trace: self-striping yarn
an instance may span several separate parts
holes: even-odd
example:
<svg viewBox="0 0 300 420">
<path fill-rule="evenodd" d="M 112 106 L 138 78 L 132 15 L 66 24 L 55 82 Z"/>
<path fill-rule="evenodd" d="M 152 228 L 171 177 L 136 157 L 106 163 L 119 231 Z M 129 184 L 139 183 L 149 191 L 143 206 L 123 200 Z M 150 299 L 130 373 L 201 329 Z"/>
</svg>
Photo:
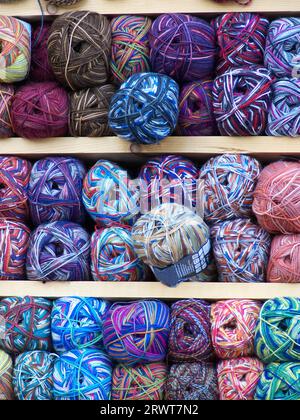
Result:
<svg viewBox="0 0 300 420">
<path fill-rule="evenodd" d="M 226 154 L 209 159 L 200 170 L 200 178 L 205 182 L 205 220 L 209 223 L 217 223 L 224 220 L 229 220 L 239 218 L 247 218 L 252 215 L 252 207 L 254 190 L 261 172 L 261 165 L 257 160 L 249 156 L 240 154 Z"/>
<path fill-rule="evenodd" d="M 70 94 L 70 109 L 69 128 L 71 136 L 80 137 L 102 137 L 111 135 L 111 131 L 108 124 L 108 114 L 111 101 L 115 91 L 114 85 L 110 84 L 106 84 L 104 85 L 90 88 L 74 92 Z"/>
<path fill-rule="evenodd" d="M 63 354 L 55 361 L 53 378 L 54 382 L 54 400 L 110 400 L 111 390 L 112 368 L 112 364 L 108 356 L 100 350 L 86 349 L 84 350 L 74 350 Z"/>
<path fill-rule="evenodd" d="M 237 401 L 254 400 L 255 391 L 258 383 L 264 370 L 264 365 L 258 358 L 245 357 L 243 358 L 228 360 L 223 360 L 219 362 L 217 366 L 218 378 L 218 385 L 220 393 L 220 400 L 231 400 Z"/>
<path fill-rule="evenodd" d="M 96 348 L 103 349 L 103 322 L 110 305 L 106 300 L 93 298 L 69 297 L 63 297 L 53 302 L 53 307 L 51 317 L 51 329 L 53 346 L 56 352 L 61 353 L 74 349 Z"/>
<path fill-rule="evenodd" d="M 300 234 L 278 235 L 274 237 L 272 241 L 267 273 L 267 281 L 275 283 L 300 283 Z"/>
<path fill-rule="evenodd" d="M 169 332 L 170 313 L 169 308 L 166 304 L 160 301 L 152 300 L 142 300 L 128 303 L 114 303 L 109 310 L 104 321 L 104 345 L 109 356 L 117 362 L 130 366 L 142 363 L 158 362 L 164 360 L 167 352 L 167 348 Z"/>
<path fill-rule="evenodd" d="M 212 400 L 219 400 L 219 394 L 217 382 L 217 375 L 216 368 L 213 363 L 205 362 L 200 362 L 196 363 L 184 363 L 171 365 L 166 385 L 165 398 L 167 400 L 193 400 L 197 401 Z"/>
<path fill-rule="evenodd" d="M 235 300 L 228 300 L 220 301 L 212 305 L 211 312 L 211 326 L 212 342 L 214 350 L 218 358 L 223 359 L 232 359 L 247 356 L 252 356 L 254 353 L 254 336 L 261 308 L 261 303 L 252 300 L 244 299 Z"/>
<path fill-rule="evenodd" d="M 31 234 L 28 251 L 26 264 L 27 276 L 29 280 L 37 280 L 45 282 L 50 281 L 82 281 L 89 280 L 90 266 L 90 239 L 88 234 L 79 224 L 63 221 L 60 221 L 41 225 Z"/>
<path fill-rule="evenodd" d="M 11 357 L 6 353 L 2 350 L 0 350 L 0 400 L 12 400 L 14 399 L 14 395 L 12 382 L 13 374 L 13 362 Z"/>
<path fill-rule="evenodd" d="M 130 367 L 125 365 L 118 365 L 113 369 L 112 384 L 112 400 L 163 400 L 167 377 L 167 366 L 163 363 L 155 362 L 157 363 L 152 363 L 140 365 L 134 367 Z"/>
<path fill-rule="evenodd" d="M 242 282 L 246 283 L 259 282 L 266 282 L 266 274 L 271 242 L 271 236 L 261 227 L 253 223 L 248 219 L 236 219 L 222 222 L 213 226 L 211 230 L 211 234 L 213 241 L 213 252 L 219 275 L 219 281 L 224 282 Z"/>
<path fill-rule="evenodd" d="M 213 351 L 211 337 L 211 329 L 210 314 L 211 306 L 207 302 L 196 299 L 187 299 L 178 301 L 171 305 L 169 343 L 168 354 L 168 360 L 175 363 L 184 362 L 193 362 L 210 360 L 213 355 Z"/>
<path fill-rule="evenodd" d="M 112 45 L 111 68 L 113 77 L 116 84 L 121 84 L 131 76 L 136 73 L 141 73 L 150 71 L 150 58 L 149 33 L 152 23 L 150 18 L 143 16 L 122 15 L 112 19 L 111 24 Z"/>
<path fill-rule="evenodd" d="M 216 55 L 215 30 L 208 22 L 198 17 L 184 14 L 174 14 L 170 13 L 161 15 L 154 20 L 150 33 L 150 45 L 151 49 L 150 56 L 153 71 L 160 73 L 166 74 L 181 83 L 185 81 L 194 81 L 213 75 Z"/>
<path fill-rule="evenodd" d="M 0 301 L 0 314 L 4 322 L 3 326 L 4 332 L 0 339 L 0 347 L 9 353 L 18 354 L 32 350 L 49 350 L 51 345 L 51 315 L 52 303 L 48 299 L 29 297 L 11 297 L 5 298 Z"/>
<path fill-rule="evenodd" d="M 32 36 L 32 50 L 31 65 L 29 77 L 33 82 L 41 82 L 54 81 L 55 77 L 51 67 L 49 63 L 48 56 L 48 52 L 47 45 L 51 24 L 43 21 L 43 25 L 38 25 L 34 30 Z"/>
<path fill-rule="evenodd" d="M 15 90 L 13 85 L 9 84 L 0 83 L 0 139 L 3 138 L 12 137 L 13 133 L 12 123 L 11 118 L 11 106 Z"/>
<path fill-rule="evenodd" d="M 77 159 L 70 157 L 48 157 L 35 162 L 32 168 L 28 192 L 31 214 L 31 218 L 34 225 L 61 220 L 68 221 L 72 221 L 80 223 L 84 221 L 84 207 L 82 201 L 82 190 L 83 180 L 86 174 L 86 170 L 83 164 Z"/>
<path fill-rule="evenodd" d="M 58 355 L 44 351 L 32 351 L 21 354 L 16 358 L 15 363 L 13 378 L 14 391 L 18 400 L 53 400 L 53 375 L 54 363 Z"/>
<path fill-rule="evenodd" d="M 55 19 L 51 27 L 48 43 L 48 51 L 49 61 L 53 71 L 58 81 L 73 90 L 102 85 L 108 82 L 110 78 L 111 32 L 109 21 L 106 17 L 95 12 L 83 11 L 67 12 Z"/>
</svg>

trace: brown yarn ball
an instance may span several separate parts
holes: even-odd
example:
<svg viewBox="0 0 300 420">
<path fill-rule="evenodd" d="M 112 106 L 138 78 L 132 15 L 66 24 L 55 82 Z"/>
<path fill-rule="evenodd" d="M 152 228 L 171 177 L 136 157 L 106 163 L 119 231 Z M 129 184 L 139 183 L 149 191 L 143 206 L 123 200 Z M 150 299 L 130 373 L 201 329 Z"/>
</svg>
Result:
<svg viewBox="0 0 300 420">
<path fill-rule="evenodd" d="M 48 43 L 48 54 L 50 64 L 57 79 L 63 84 L 73 90 L 102 85 L 108 82 L 110 77 L 111 33 L 110 23 L 106 17 L 95 12 L 83 11 L 76 11 L 63 14 L 54 21 L 51 27 Z"/>
<path fill-rule="evenodd" d="M 111 83 L 103 86 L 90 88 L 74 92 L 70 96 L 70 112 L 69 129 L 72 136 L 97 137 L 106 136 L 112 134 L 108 124 L 108 115 L 110 103 L 116 89 Z"/>
</svg>

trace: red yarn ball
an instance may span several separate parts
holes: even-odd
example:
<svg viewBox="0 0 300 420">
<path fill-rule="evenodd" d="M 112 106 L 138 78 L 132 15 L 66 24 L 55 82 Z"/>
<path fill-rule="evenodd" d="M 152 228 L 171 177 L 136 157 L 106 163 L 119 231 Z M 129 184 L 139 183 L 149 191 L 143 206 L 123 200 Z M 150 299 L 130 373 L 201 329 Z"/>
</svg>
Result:
<svg viewBox="0 0 300 420">
<path fill-rule="evenodd" d="M 279 235 L 274 237 L 271 246 L 271 251 L 268 265 L 267 278 L 268 282 L 281 283 L 300 283 L 300 234 L 289 235 Z"/>
<path fill-rule="evenodd" d="M 32 43 L 31 66 L 29 78 L 33 81 L 36 82 L 55 81 L 55 77 L 51 67 L 48 60 L 48 55 L 47 44 L 49 36 L 49 32 L 51 25 L 48 23 L 44 23 L 43 26 L 37 26 L 33 32 L 32 37 Z"/>
</svg>

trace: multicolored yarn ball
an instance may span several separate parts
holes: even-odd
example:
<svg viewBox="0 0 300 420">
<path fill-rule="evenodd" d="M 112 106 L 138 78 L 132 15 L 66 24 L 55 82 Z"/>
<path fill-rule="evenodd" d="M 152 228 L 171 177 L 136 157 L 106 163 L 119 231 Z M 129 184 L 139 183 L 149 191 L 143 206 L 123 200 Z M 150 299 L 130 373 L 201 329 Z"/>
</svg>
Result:
<svg viewBox="0 0 300 420">
<path fill-rule="evenodd" d="M 107 84 L 102 86 L 89 88 L 84 90 L 77 91 L 70 94 L 70 111 L 69 128 L 71 136 L 92 137 L 102 137 L 111 135 L 111 131 L 108 124 L 108 114 L 111 101 L 116 89 L 113 84 Z"/>
<path fill-rule="evenodd" d="M 287 362 L 300 361 L 300 345 L 299 341 L 300 319 L 300 298 L 288 298 L 280 297 L 274 299 L 268 300 L 263 306 L 260 313 L 255 335 L 255 348 L 257 356 L 266 364 L 273 362 Z"/>
<path fill-rule="evenodd" d="M 82 196 L 83 202 L 87 211 L 97 224 L 105 226 L 120 223 L 132 225 L 137 218 L 139 213 L 139 192 L 134 183 L 130 178 L 127 172 L 116 163 L 105 160 L 99 160 L 88 172 L 84 180 Z"/>
<path fill-rule="evenodd" d="M 271 363 L 265 367 L 264 371 L 257 386 L 255 396 L 255 400 L 275 400 L 279 401 L 286 400 L 300 400 L 300 363 Z"/>
<path fill-rule="evenodd" d="M 264 64 L 264 54 L 266 41 L 269 25 L 269 21 L 265 18 L 255 14 L 244 12 L 239 13 L 227 13 L 220 16 L 216 19 L 214 23 L 216 31 L 218 48 L 218 65 L 217 70 L 218 74 L 222 74 L 233 67 L 241 67 Z"/>
<path fill-rule="evenodd" d="M 18 89 L 13 99 L 11 113 L 11 117 L 13 126 L 13 130 L 18 136 L 33 139 L 40 138 L 65 136 L 68 132 L 69 101 L 67 92 L 55 82 L 43 82 L 39 83 L 28 83 Z"/>
<path fill-rule="evenodd" d="M 267 281 L 275 283 L 300 283 L 300 234 L 288 235 L 278 235 L 274 237 L 272 241 L 267 273 Z"/>
<path fill-rule="evenodd" d="M 271 97 L 272 93 L 271 89 L 272 79 L 269 70 L 262 67 L 254 67 L 235 68 L 229 70 L 215 79 L 213 89 L 213 105 L 215 118 L 221 135 L 228 136 L 257 136 L 263 134 L 267 125 L 268 113 L 271 102 Z"/>
<path fill-rule="evenodd" d="M 174 14 L 170 13 L 161 15 L 154 20 L 150 33 L 150 48 L 151 46 L 150 58 L 153 71 L 168 75 L 181 83 L 198 80 L 213 75 L 216 55 L 216 48 L 215 31 L 212 25 L 199 17 L 183 14 Z"/>
<path fill-rule="evenodd" d="M 86 349 L 84 350 L 74 350 L 63 354 L 55 361 L 53 378 L 54 382 L 54 396 L 55 400 L 110 400 L 111 390 L 112 368 L 112 364 L 108 356 L 100 350 Z"/>
<path fill-rule="evenodd" d="M 32 81 L 37 82 L 41 82 L 54 81 L 55 77 L 51 67 L 49 63 L 48 56 L 48 52 L 47 45 L 51 24 L 43 21 L 43 25 L 38 25 L 34 30 L 32 36 L 32 52 L 31 65 L 29 77 Z"/>
<path fill-rule="evenodd" d="M 102 85 L 108 82 L 110 77 L 111 33 L 110 23 L 106 17 L 95 12 L 83 11 L 74 11 L 63 14 L 54 20 L 50 30 L 48 45 L 48 55 L 50 64 L 57 80 L 67 87 L 73 90 Z"/>
<path fill-rule="evenodd" d="M 207 302 L 196 299 L 187 299 L 175 302 L 171 307 L 170 329 L 168 355 L 168 360 L 175 363 L 182 362 L 193 362 L 210 360 L 213 355 L 213 351 L 211 337 L 211 331 L 210 314 L 211 306 Z"/>
<path fill-rule="evenodd" d="M 53 400 L 53 375 L 54 363 L 58 355 L 44 351 L 31 351 L 19 355 L 16 359 L 15 363 L 13 380 L 14 390 L 18 400 Z"/>
<path fill-rule="evenodd" d="M 239 218 L 247 218 L 252 216 L 252 207 L 254 191 L 261 171 L 261 165 L 257 160 L 249 156 L 240 154 L 226 154 L 209 159 L 200 170 L 200 178 L 204 180 L 205 186 L 205 220 L 209 223 L 217 223 L 224 220 L 229 220 Z"/>
<path fill-rule="evenodd" d="M 35 162 L 32 169 L 29 186 L 28 194 L 30 203 L 31 217 L 33 224 L 38 225 L 47 222 L 52 222 L 60 220 L 79 222 L 83 222 L 84 218 L 84 207 L 82 201 L 82 190 L 83 180 L 86 174 L 86 170 L 83 164 L 79 160 L 69 157 L 49 157 Z"/>
<path fill-rule="evenodd" d="M 271 236 L 262 228 L 253 223 L 248 219 L 236 219 L 222 222 L 213 226 L 211 230 L 211 235 L 213 239 L 213 247 L 214 257 L 218 270 L 220 282 L 242 282 L 246 283 L 259 282 L 266 282 L 266 273 L 271 243 Z"/>
<path fill-rule="evenodd" d="M 272 234 L 289 233 L 300 233 L 300 162 L 296 161 L 277 161 L 266 166 L 261 173 L 254 194 L 253 207 L 253 211 L 260 225 L 267 231 Z"/>
<path fill-rule="evenodd" d="M 11 297 L 5 298 L 0 301 L 0 315 L 4 322 L 3 327 L 4 333 L 0 340 L 0 345 L 2 349 L 10 353 L 17 354 L 33 350 L 49 350 L 51 345 L 51 314 L 52 304 L 49 300 L 42 298 L 27 297 Z"/>
<path fill-rule="evenodd" d="M 13 85 L 8 84 L 0 83 L 0 139 L 3 138 L 12 137 L 13 133 L 12 123 L 11 118 L 11 106 L 15 90 Z"/>
<path fill-rule="evenodd" d="M 176 364 L 171 366 L 166 385 L 165 398 L 167 400 L 193 400 L 197 401 L 210 400 L 219 400 L 219 393 L 218 389 L 216 368 L 213 363 L 201 362 L 197 363 L 188 363 Z"/>
<path fill-rule="evenodd" d="M 26 221 L 29 217 L 28 193 L 29 179 L 30 181 L 31 166 L 30 162 L 24 159 L 12 156 L 0 156 L 0 218 L 15 220 Z"/>
<path fill-rule="evenodd" d="M 217 366 L 218 380 L 218 385 L 220 393 L 220 400 L 254 400 L 255 391 L 258 383 L 264 370 L 264 365 L 257 358 L 246 357 L 237 359 L 220 361 Z"/>
<path fill-rule="evenodd" d="M 97 348 L 103 349 L 103 322 L 110 305 L 106 300 L 93 298 L 69 297 L 64 297 L 54 301 L 51 317 L 51 329 L 53 346 L 56 352 L 62 353 L 74 349 Z"/>
<path fill-rule="evenodd" d="M 169 308 L 165 303 L 154 300 L 142 300 L 128 303 L 114 303 L 109 310 L 104 321 L 104 345 L 109 356 L 117 362 L 131 366 L 141 363 L 147 363 L 163 361 L 166 357 L 169 332 L 170 312 Z"/>
<path fill-rule="evenodd" d="M 12 382 L 13 374 L 13 363 L 12 359 L 8 354 L 1 350 L 0 351 L 0 400 L 13 400 L 14 398 L 14 394 Z"/>
<path fill-rule="evenodd" d="M 261 303 L 252 300 L 244 299 L 235 300 L 228 300 L 220 301 L 212 305 L 211 312 L 211 326 L 212 342 L 214 350 L 218 358 L 223 359 L 233 359 L 246 356 L 252 356 L 254 353 L 254 336 L 261 308 Z"/>
<path fill-rule="evenodd" d="M 0 33 L 1 53 L 0 82 L 5 83 L 13 83 L 23 81 L 27 76 L 30 68 L 31 54 L 31 25 L 13 17 L 1 15 L 0 20 Z"/>
<path fill-rule="evenodd" d="M 163 400 L 167 377 L 167 366 L 163 363 L 156 362 L 147 364 L 139 365 L 135 367 L 129 367 L 125 365 L 118 365 L 113 369 L 112 384 L 112 400 Z"/>
<path fill-rule="evenodd" d="M 132 76 L 122 84 L 120 88 L 112 99 L 109 114 L 109 124 L 113 132 L 119 137 L 132 142 L 146 144 L 155 144 L 172 134 L 176 126 L 178 117 L 178 111 L 179 87 L 176 82 L 167 76 L 156 73 L 139 73 Z"/>
<path fill-rule="evenodd" d="M 112 49 L 111 66 L 112 74 L 115 82 L 118 84 L 125 82 L 129 77 L 136 73 L 141 73 L 150 71 L 150 57 L 149 36 L 149 32 L 151 28 L 152 22 L 148 17 L 143 16 L 121 15 L 111 20 Z"/>
</svg>

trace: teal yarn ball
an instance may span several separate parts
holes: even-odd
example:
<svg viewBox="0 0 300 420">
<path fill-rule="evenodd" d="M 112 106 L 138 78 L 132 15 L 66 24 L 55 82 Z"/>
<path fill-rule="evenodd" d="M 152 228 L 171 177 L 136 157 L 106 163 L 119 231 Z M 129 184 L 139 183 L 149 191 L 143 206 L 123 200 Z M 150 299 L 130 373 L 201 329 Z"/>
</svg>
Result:
<svg viewBox="0 0 300 420">
<path fill-rule="evenodd" d="M 281 297 L 269 300 L 262 306 L 255 334 L 255 348 L 257 356 L 266 364 L 273 362 L 283 362 L 300 361 L 300 299 L 296 298 L 288 298 Z"/>
</svg>

